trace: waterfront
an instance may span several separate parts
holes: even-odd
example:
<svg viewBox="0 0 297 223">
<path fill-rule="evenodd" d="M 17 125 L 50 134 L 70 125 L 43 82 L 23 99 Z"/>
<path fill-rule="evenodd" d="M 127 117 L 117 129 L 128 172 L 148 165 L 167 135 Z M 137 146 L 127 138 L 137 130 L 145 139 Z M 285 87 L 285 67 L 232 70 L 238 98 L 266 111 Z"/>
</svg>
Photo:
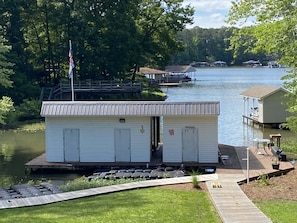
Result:
<svg viewBox="0 0 297 223">
<path fill-rule="evenodd" d="M 253 138 L 268 138 L 270 133 L 281 133 L 282 138 L 290 137 L 296 135 L 286 130 L 264 128 L 256 128 L 242 123 L 243 105 L 243 99 L 239 94 L 247 89 L 256 85 L 282 86 L 283 82 L 279 79 L 287 72 L 283 69 L 255 68 L 201 68 L 194 74 L 190 77 L 197 80 L 181 87 L 173 88 L 163 88 L 163 90 L 168 96 L 167 101 L 220 101 L 219 131 L 218 134 L 219 143 L 224 144 L 238 146 L 248 146 L 253 145 Z M 2 131 L 0 135 L 0 187 L 5 187 L 13 183 L 26 182 L 29 178 L 25 174 L 24 164 L 34 158 L 45 152 L 45 142 L 44 131 L 30 132 L 17 132 L 11 130 L 7 131 Z M 45 175 L 41 174 L 35 177 L 55 180 L 55 184 L 61 184 L 66 180 L 65 174 L 55 174 L 51 175 Z M 79 175 L 74 174 L 68 174 L 67 179 L 73 179 Z"/>
<path fill-rule="evenodd" d="M 277 129 L 265 128 L 266 129 L 254 127 L 242 123 L 242 116 L 244 112 L 244 102 L 240 93 L 254 86 L 259 85 L 275 86 L 282 87 L 283 82 L 280 78 L 286 74 L 286 70 L 275 68 L 273 69 L 264 67 L 258 68 L 225 68 L 200 68 L 191 77 L 197 80 L 180 88 L 163 88 L 163 90 L 168 96 L 167 101 L 220 101 L 219 132 L 219 143 L 224 144 L 238 146 L 248 146 L 253 145 L 253 138 L 269 138 L 269 134 L 276 133 L 281 133 L 283 137 L 289 137 L 294 135 L 290 131 Z"/>
</svg>

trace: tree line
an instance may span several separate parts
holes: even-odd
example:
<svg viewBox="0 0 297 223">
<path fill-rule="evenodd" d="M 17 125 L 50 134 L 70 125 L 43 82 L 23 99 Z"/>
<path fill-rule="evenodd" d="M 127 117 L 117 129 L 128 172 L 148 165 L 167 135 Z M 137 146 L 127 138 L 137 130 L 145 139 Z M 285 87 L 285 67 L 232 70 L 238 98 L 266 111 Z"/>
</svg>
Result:
<svg viewBox="0 0 297 223">
<path fill-rule="evenodd" d="M 277 2 L 258 1 L 257 4 L 244 0 L 234 2 L 229 15 L 229 22 L 232 26 L 238 21 L 251 17 L 258 19 L 258 25 L 242 28 L 235 28 L 205 29 L 197 27 L 190 29 L 186 29 L 187 25 L 193 22 L 194 9 L 189 5 L 183 4 L 183 0 L 87 0 L 1 0 L 0 5 L 0 94 L 8 97 L 1 100 L 6 106 L 0 104 L 0 122 L 6 110 L 12 110 L 12 101 L 15 106 L 23 106 L 15 109 L 19 113 L 27 113 L 27 118 L 30 114 L 38 112 L 38 102 L 33 102 L 39 98 L 41 86 L 54 85 L 63 79 L 67 79 L 68 66 L 68 41 L 72 40 L 73 55 L 75 66 L 74 75 L 76 80 L 124 80 L 134 81 L 139 67 L 145 66 L 162 69 L 169 64 L 180 65 L 189 64 L 195 61 L 205 61 L 212 62 L 218 60 L 224 60 L 229 65 L 242 65 L 242 62 L 252 59 L 259 60 L 263 63 L 271 59 L 279 59 L 283 63 L 291 67 L 296 68 L 295 50 L 296 46 L 296 14 L 291 3 L 283 7 Z M 294 72 L 286 77 L 288 80 L 297 78 Z M 295 90 L 295 85 L 286 84 L 290 90 Z M 295 103 L 292 100 L 292 109 Z"/>
<path fill-rule="evenodd" d="M 241 66 L 243 62 L 250 60 L 259 60 L 265 65 L 270 60 L 275 60 L 276 58 L 269 55 L 264 52 L 247 52 L 248 46 L 242 45 L 238 51 L 235 57 L 235 51 L 230 46 L 230 39 L 238 28 L 233 27 L 211 28 L 206 29 L 206 28 L 195 27 L 191 29 L 185 29 L 177 34 L 178 39 L 182 41 L 184 45 L 184 49 L 180 52 L 176 53 L 172 58 L 170 62 L 172 64 L 190 64 L 194 62 L 202 62 L 202 61 L 211 63 L 217 61 L 223 61 L 230 65 Z M 248 38 L 246 42 L 249 42 Z"/>
</svg>

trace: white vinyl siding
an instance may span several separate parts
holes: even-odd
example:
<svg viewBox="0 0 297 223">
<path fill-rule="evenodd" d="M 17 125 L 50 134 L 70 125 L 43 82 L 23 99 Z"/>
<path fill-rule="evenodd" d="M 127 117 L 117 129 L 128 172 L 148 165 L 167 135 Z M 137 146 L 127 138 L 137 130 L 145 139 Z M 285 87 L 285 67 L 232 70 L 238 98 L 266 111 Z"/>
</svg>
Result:
<svg viewBox="0 0 297 223">
<path fill-rule="evenodd" d="M 188 127 L 193 127 L 198 129 L 199 136 L 198 143 L 199 155 L 198 155 L 200 163 L 218 163 L 218 117 L 216 116 L 199 117 L 199 116 L 194 117 L 192 116 L 179 116 L 171 117 L 167 116 L 163 118 L 163 162 L 182 162 L 182 129 Z M 174 131 L 174 135 L 170 135 L 171 132 Z"/>
<path fill-rule="evenodd" d="M 80 129 L 80 162 L 114 162 L 115 160 L 114 129 L 120 129 L 122 128 L 131 130 L 131 162 L 150 162 L 150 117 L 102 117 L 104 118 L 96 117 L 74 117 L 52 118 L 48 117 L 46 120 L 46 160 L 50 162 L 64 162 L 63 133 L 63 129 Z M 120 123 L 119 118 L 125 118 L 125 123 Z M 141 133 L 143 129 L 145 131 Z"/>
</svg>

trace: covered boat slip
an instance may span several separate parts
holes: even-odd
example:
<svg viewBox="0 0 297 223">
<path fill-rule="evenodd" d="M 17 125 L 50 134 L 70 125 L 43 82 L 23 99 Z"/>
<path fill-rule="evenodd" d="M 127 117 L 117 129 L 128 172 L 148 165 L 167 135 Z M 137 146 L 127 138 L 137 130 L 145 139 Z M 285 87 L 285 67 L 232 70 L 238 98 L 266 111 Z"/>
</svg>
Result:
<svg viewBox="0 0 297 223">
<path fill-rule="evenodd" d="M 167 66 L 164 71 L 162 70 L 153 69 L 146 67 L 141 67 L 139 70 L 140 73 L 145 74 L 152 84 L 153 83 L 161 85 L 159 86 L 168 87 L 175 87 L 180 86 L 183 84 L 181 83 L 189 82 L 193 80 L 194 80 L 191 74 L 195 74 L 196 73 L 196 69 L 194 67 L 190 66 Z"/>
<path fill-rule="evenodd" d="M 152 165 L 169 164 L 178 165 L 183 164 L 192 165 L 218 163 L 218 126 L 219 102 L 171 102 L 149 101 L 67 101 L 47 102 L 42 103 L 41 115 L 45 117 L 46 127 L 46 162 L 51 163 L 83 164 L 112 165 L 118 164 L 125 165 Z"/>
<path fill-rule="evenodd" d="M 256 124 L 265 125 L 270 125 L 278 127 L 283 123 L 285 123 L 287 117 L 291 114 L 287 110 L 286 101 L 288 100 L 284 95 L 290 92 L 284 89 L 279 87 L 265 86 L 255 86 L 249 89 L 248 89 L 240 94 L 244 100 L 244 108 L 243 121 L 247 120 L 247 122 L 250 121 Z"/>
</svg>

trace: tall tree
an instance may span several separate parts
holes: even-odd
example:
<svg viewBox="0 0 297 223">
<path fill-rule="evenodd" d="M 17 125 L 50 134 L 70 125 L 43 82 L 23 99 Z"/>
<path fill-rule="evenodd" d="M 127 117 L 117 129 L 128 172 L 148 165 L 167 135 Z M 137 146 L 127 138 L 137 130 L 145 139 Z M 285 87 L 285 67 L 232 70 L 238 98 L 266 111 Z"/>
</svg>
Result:
<svg viewBox="0 0 297 223">
<path fill-rule="evenodd" d="M 133 67 L 136 71 L 138 66 L 148 65 L 155 66 L 165 66 L 168 62 L 171 55 L 182 48 L 181 41 L 177 39 L 176 33 L 184 29 L 187 24 L 192 22 L 193 10 L 190 6 L 183 5 L 183 0 L 112 0 L 108 1 L 104 0 L 14 0 L 8 1 L 0 0 L 0 24 L 3 28 L 0 33 L 7 38 L 11 46 L 15 64 L 15 73 L 12 78 L 18 90 L 9 92 L 12 97 L 17 99 L 18 103 L 27 97 L 36 97 L 32 86 L 37 86 L 38 82 L 52 83 L 61 77 L 67 78 L 68 42 L 71 38 L 75 63 L 75 76 L 76 80 L 93 79 L 124 79 L 132 77 L 126 75 Z"/>
<path fill-rule="evenodd" d="M 295 0 L 272 1 L 264 0 L 241 0 L 232 2 L 232 6 L 229 15 L 228 21 L 231 25 L 246 24 L 245 22 L 253 21 L 254 25 L 235 30 L 234 35 L 231 39 L 231 43 L 234 49 L 237 50 L 243 45 L 249 46 L 249 51 L 264 51 L 271 55 L 279 55 L 279 62 L 285 64 L 293 69 L 284 77 L 285 81 L 285 87 L 291 92 L 288 96 L 290 97 L 289 110 L 293 115 L 287 119 L 289 128 L 295 132 L 297 132 L 297 87 L 297 59 L 296 55 L 297 43 L 297 33 L 296 29 L 297 23 L 297 4 Z M 246 41 L 248 37 L 249 41 Z"/>
<path fill-rule="evenodd" d="M 12 67 L 13 67 L 13 63 L 9 62 L 7 58 L 7 54 L 8 54 L 11 47 L 7 46 L 6 43 L 5 39 L 1 36 L 0 37 L 0 85 L 1 85 L 6 88 L 12 86 L 12 81 L 10 80 L 10 76 L 13 72 Z M 0 100 L 0 124 L 5 124 L 5 118 L 8 113 L 13 109 L 13 104 L 12 99 L 6 96 L 2 96 Z"/>
<path fill-rule="evenodd" d="M 184 29 L 186 24 L 191 23 L 192 20 L 193 10 L 190 6 L 184 6 L 182 0 L 136 0 L 132 1 L 124 0 L 120 1 L 116 0 L 107 1 L 103 0 L 80 1 L 74 0 L 48 0 L 44 1 L 40 0 L 29 0 L 28 2 L 24 2 L 21 13 L 23 20 L 23 26 L 25 41 L 28 44 L 26 53 L 30 54 L 30 60 L 35 67 L 42 68 L 44 61 L 48 61 L 50 67 L 53 68 L 55 64 L 61 65 L 61 70 L 66 77 L 65 67 L 63 68 L 63 61 L 67 61 L 65 57 L 67 50 L 67 41 L 72 38 L 73 49 L 76 68 L 76 78 L 81 79 L 101 79 L 126 78 L 125 73 L 138 65 L 164 66 L 168 61 L 171 54 L 181 49 L 181 43 L 176 37 L 176 33 Z M 52 75 L 48 73 L 48 77 L 58 77 L 55 73 Z"/>
</svg>

